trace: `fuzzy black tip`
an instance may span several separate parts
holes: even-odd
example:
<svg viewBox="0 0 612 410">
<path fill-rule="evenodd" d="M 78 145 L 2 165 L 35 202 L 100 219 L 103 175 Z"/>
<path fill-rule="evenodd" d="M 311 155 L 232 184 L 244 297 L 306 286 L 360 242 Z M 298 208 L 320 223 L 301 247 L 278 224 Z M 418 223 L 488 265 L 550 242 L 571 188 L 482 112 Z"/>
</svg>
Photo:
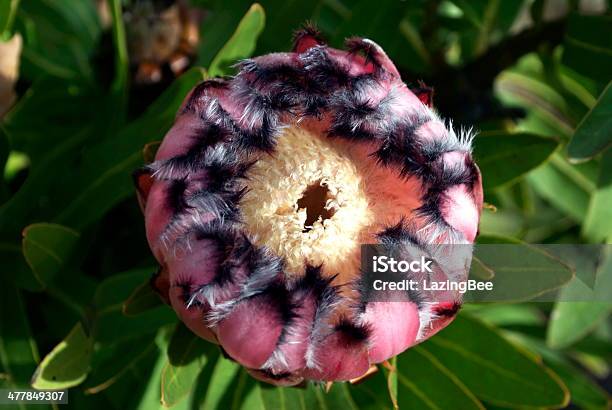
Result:
<svg viewBox="0 0 612 410">
<path fill-rule="evenodd" d="M 179 288 L 180 290 L 180 298 L 185 306 L 190 300 L 192 296 L 192 280 L 188 278 L 178 277 L 170 287 Z"/>
<path fill-rule="evenodd" d="M 317 45 L 326 44 L 323 36 L 316 26 L 312 21 L 307 21 L 302 27 L 294 32 L 293 37 L 293 45 L 292 50 L 298 53 L 302 53 L 312 47 Z"/>
<path fill-rule="evenodd" d="M 385 229 L 381 231 L 376 235 L 379 240 L 385 245 L 395 245 L 408 242 L 415 245 L 420 245 L 420 241 L 415 232 L 408 227 L 405 221 L 405 217 L 402 217 L 399 222 L 394 225 L 390 226 Z"/>
<path fill-rule="evenodd" d="M 167 199 L 169 208 L 173 211 L 174 214 L 177 214 L 184 210 L 188 207 L 185 197 L 185 193 L 187 186 L 187 181 L 184 179 L 180 179 L 176 180 L 172 180 L 169 184 L 167 191 Z"/>
<path fill-rule="evenodd" d="M 197 112 L 199 107 L 201 98 L 205 95 L 207 89 L 220 89 L 228 87 L 228 83 L 227 80 L 220 78 L 216 78 L 212 79 L 206 80 L 197 85 L 193 90 L 189 98 L 182 111 L 184 113 L 192 113 Z"/>
<path fill-rule="evenodd" d="M 283 325 L 283 329 L 286 329 L 297 316 L 296 312 L 297 306 L 291 300 L 290 293 L 280 281 L 277 281 L 269 286 L 264 293 L 265 301 L 278 309 L 279 319 Z"/>
<path fill-rule="evenodd" d="M 344 339 L 347 344 L 356 344 L 366 342 L 371 334 L 371 330 L 367 326 L 363 325 L 358 325 L 352 322 L 347 318 L 342 318 L 338 324 L 333 329 L 338 332 L 342 335 Z"/>
<path fill-rule="evenodd" d="M 271 380 L 280 381 L 289 379 L 294 376 L 292 373 L 288 372 L 275 373 L 268 369 L 254 369 L 253 371 L 259 373 L 265 377 L 271 379 Z"/>
<path fill-rule="evenodd" d="M 376 68 L 380 67 L 380 63 L 377 58 L 377 51 L 372 43 L 364 40 L 363 38 L 357 37 L 353 37 L 346 39 L 345 44 L 346 49 L 349 53 L 356 54 L 362 54 L 365 60 L 365 64 L 372 63 Z"/>
<path fill-rule="evenodd" d="M 450 305 L 446 305 L 439 307 L 435 310 L 435 314 L 441 317 L 454 317 L 458 312 L 461 309 L 462 305 L 461 303 L 455 301 Z"/>
</svg>

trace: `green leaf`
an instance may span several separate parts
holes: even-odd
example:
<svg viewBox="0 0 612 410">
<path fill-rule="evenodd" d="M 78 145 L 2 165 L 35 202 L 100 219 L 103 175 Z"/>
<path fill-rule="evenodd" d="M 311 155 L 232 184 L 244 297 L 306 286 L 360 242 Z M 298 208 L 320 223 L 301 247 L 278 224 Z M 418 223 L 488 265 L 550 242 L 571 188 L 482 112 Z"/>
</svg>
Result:
<svg viewBox="0 0 612 410">
<path fill-rule="evenodd" d="M 18 8 L 20 0 L 3 0 L 0 4 L 0 41 L 7 39 L 11 36 L 12 27 Z"/>
<path fill-rule="evenodd" d="M 30 379 L 39 360 L 36 343 L 32 336 L 22 298 L 18 290 L 9 282 L 4 282 L 0 288 L 0 362 L 8 387 L 28 387 Z"/>
<path fill-rule="evenodd" d="M 258 406 L 265 410 L 289 410 L 298 409 L 302 410 L 319 409 L 323 410 L 340 408 L 374 410 L 392 409 L 393 405 L 387 393 L 386 380 L 384 372 L 379 372 L 374 376 L 355 385 L 348 385 L 344 383 L 334 383 L 329 391 L 325 392 L 320 384 L 309 382 L 299 388 L 291 388 L 277 387 L 261 382 L 256 384 L 255 389 L 259 400 L 251 400 L 262 404 Z M 251 409 L 247 405 L 246 399 L 242 408 Z"/>
<path fill-rule="evenodd" d="M 313 18 L 313 13 L 322 7 L 324 1 L 320 0 L 303 1 L 301 0 L 262 0 L 261 2 L 266 11 L 266 28 L 259 39 L 256 54 L 260 55 L 264 53 L 282 51 L 287 50 L 291 45 L 291 37 L 295 29 L 299 28 L 303 23 Z M 225 0 L 221 4 L 225 5 Z"/>
<path fill-rule="evenodd" d="M 309 384 L 305 389 L 295 389 L 271 386 L 264 383 L 258 383 L 257 390 L 260 396 L 263 410 L 289 410 L 298 409 L 302 410 L 322 408 L 317 401 L 317 396 L 312 385 Z"/>
<path fill-rule="evenodd" d="M 156 344 L 149 336 L 145 336 L 114 344 L 106 348 L 98 349 L 94 354 L 92 360 L 91 370 L 83 387 L 86 394 L 98 394 L 110 388 L 120 380 L 124 379 L 130 372 L 135 371 L 142 362 L 149 362 L 153 359 L 157 358 L 159 352 Z"/>
<path fill-rule="evenodd" d="M 123 19 L 121 0 L 109 0 L 108 3 L 112 16 L 112 21 L 113 43 L 115 51 L 115 77 L 111 89 L 116 99 L 115 101 L 114 110 L 121 112 L 124 110 L 127 96 L 127 86 L 129 71 L 129 66 L 127 45 L 125 29 Z"/>
<path fill-rule="evenodd" d="M 490 190 L 515 180 L 524 174 L 535 168 L 547 159 L 555 150 L 559 144 L 557 139 L 526 133 L 508 133 L 501 131 L 497 132 L 486 132 L 478 135 L 474 142 L 474 157 L 483 175 L 483 185 L 485 190 Z"/>
<path fill-rule="evenodd" d="M 596 104 L 583 119 L 578 126 L 568 146 L 568 154 L 571 160 L 582 161 L 590 159 L 599 153 L 604 151 L 612 145 L 612 82 L 611 80 L 598 99 Z"/>
<path fill-rule="evenodd" d="M 489 44 L 505 35 L 515 20 L 522 7 L 522 1 L 482 0 L 458 0 L 454 2 L 463 12 L 462 19 L 466 21 L 465 27 L 460 31 L 462 43 L 462 52 L 464 55 L 464 59 L 468 60 L 485 52 L 489 46 Z"/>
<path fill-rule="evenodd" d="M 386 370 L 387 374 L 387 390 L 392 403 L 394 409 L 398 409 L 398 399 L 397 401 L 398 393 L 398 387 L 397 364 L 397 357 L 388 360 L 391 367 L 391 370 Z"/>
<path fill-rule="evenodd" d="M 490 236 L 480 236 L 474 250 L 473 260 L 477 263 L 474 265 L 477 274 L 484 269 L 492 276 L 493 290 L 482 292 L 471 292 L 465 295 L 468 301 L 492 301 L 496 302 L 507 301 L 526 301 L 559 288 L 570 281 L 574 275 L 573 271 L 558 258 L 538 247 L 516 240 L 511 240 L 507 238 Z"/>
<path fill-rule="evenodd" d="M 549 163 L 545 163 L 530 173 L 527 177 L 531 185 L 539 195 L 550 202 L 555 207 L 569 216 L 574 220 L 578 222 L 582 221 L 586 215 L 589 203 L 589 193 L 582 187 L 576 183 L 565 173 L 559 167 Z"/>
<path fill-rule="evenodd" d="M 589 376 L 585 375 L 581 369 L 574 365 L 560 354 L 544 355 L 545 360 L 545 364 L 553 370 L 563 381 L 568 387 L 573 402 L 578 408 L 608 410 L 612 399 L 609 394 L 593 381 Z"/>
<path fill-rule="evenodd" d="M 516 210 L 505 208 L 507 209 L 497 208 L 493 209 L 485 208 L 482 211 L 479 227 L 480 233 L 486 235 L 500 235 L 514 237 L 518 237 L 522 234 L 525 222 L 524 220 L 524 216 Z"/>
<path fill-rule="evenodd" d="M 149 365 L 147 369 L 136 374 L 137 384 L 133 387 L 139 390 L 144 385 L 143 393 L 134 397 L 129 397 L 131 406 L 126 406 L 125 401 L 117 403 L 117 408 L 122 408 L 127 407 L 139 410 L 152 410 L 157 409 L 162 410 L 166 408 L 161 403 L 161 377 L 163 369 L 167 362 L 167 357 L 166 352 L 168 344 L 167 337 L 167 333 L 164 329 L 157 333 L 155 340 L 158 347 L 155 351 L 157 358 L 154 362 L 153 366 Z M 185 410 L 189 409 L 186 401 L 174 407 L 175 410 Z M 121 383 L 115 385 L 120 387 Z"/>
<path fill-rule="evenodd" d="M 100 312 L 111 310 L 121 310 L 124 302 L 130 295 L 132 291 L 146 280 L 150 278 L 155 271 L 155 267 L 146 267 L 132 270 L 116 274 L 106 279 L 100 284 L 96 290 L 93 300 L 94 307 Z"/>
<path fill-rule="evenodd" d="M 266 403 L 273 403 L 278 404 L 282 398 L 278 397 L 279 393 L 274 387 L 261 385 L 252 378 L 245 370 L 236 363 L 219 356 L 211 372 L 207 367 L 203 372 L 205 389 L 201 389 L 200 394 L 196 391 L 194 398 L 200 410 L 232 409 L 234 410 L 267 409 Z M 285 403 L 289 406 L 300 408 L 299 403 Z M 283 391 L 282 395 L 285 399 L 288 395 L 295 397 L 290 393 Z M 206 376 L 204 372 L 209 372 L 210 376 Z"/>
<path fill-rule="evenodd" d="M 495 84 L 496 95 L 501 99 L 504 104 L 514 107 L 518 106 L 527 110 L 527 119 L 520 122 L 519 130 L 538 133 L 544 135 L 550 135 L 569 136 L 573 133 L 575 125 L 573 120 L 569 113 L 568 103 L 560 92 L 532 73 L 527 74 L 523 72 L 506 70 L 497 77 Z M 532 127 L 533 123 L 538 124 L 538 127 Z M 540 126 L 541 122 L 545 127 Z"/>
<path fill-rule="evenodd" d="M 74 190 L 74 186 L 66 186 L 65 180 L 70 177 L 68 165 L 83 142 L 89 137 L 88 130 L 83 130 L 70 136 L 50 149 L 48 153 L 37 162 L 29 171 L 28 177 L 15 195 L 8 201 L 0 207 L 0 231 L 9 232 L 13 235 L 18 236 L 21 229 L 27 224 L 28 218 L 33 214 L 37 215 L 37 219 L 44 218 L 51 210 L 55 209 L 55 201 L 40 201 L 41 198 L 48 199 L 49 187 L 56 188 L 62 183 L 65 187 Z M 62 203 L 62 198 L 56 198 L 58 203 Z"/>
<path fill-rule="evenodd" d="M 612 72 L 612 37 L 610 34 L 610 27 L 612 24 L 612 16 L 608 15 L 581 15 L 577 13 L 573 13 L 570 17 L 564 45 L 564 51 L 562 61 L 563 63 L 581 74 L 591 77 L 605 84 L 610 81 L 610 72 Z"/>
<path fill-rule="evenodd" d="M 135 337 L 156 332 L 162 326 L 176 322 L 176 315 L 166 304 L 143 312 L 136 316 L 125 316 L 122 311 L 125 301 L 137 286 L 143 283 L 155 270 L 151 268 L 143 268 L 117 274 L 103 281 L 98 287 L 93 299 L 96 317 L 92 332 L 96 341 L 107 344 L 114 343 Z"/>
<path fill-rule="evenodd" d="M 161 306 L 162 302 L 159 296 L 152 288 L 150 281 L 149 279 L 137 287 L 123 304 L 122 311 L 127 316 L 134 316 L 149 310 Z"/>
<path fill-rule="evenodd" d="M 141 117 L 124 127 L 115 137 L 99 144 L 86 151 L 83 160 L 84 168 L 80 169 L 81 183 L 79 187 L 73 189 L 80 193 L 57 218 L 58 222 L 80 229 L 96 221 L 107 211 L 119 202 L 134 194 L 134 189 L 130 175 L 142 162 L 142 147 L 148 142 L 161 140 L 174 121 L 176 113 L 188 92 L 199 82 L 205 78 L 205 72 L 199 68 L 192 68 L 176 80 L 147 110 Z"/>
<path fill-rule="evenodd" d="M 465 386 L 457 376 L 450 371 L 431 353 L 425 348 L 416 346 L 398 356 L 398 403 L 400 408 L 444 409 L 449 408 L 474 409 L 484 409 L 484 407 L 471 391 Z M 430 382 L 435 379 L 435 383 Z"/>
<path fill-rule="evenodd" d="M 10 151 L 10 147 L 7 136 L 2 127 L 0 127 L 0 192 L 0 204 L 4 203 L 10 195 L 8 189 L 6 182 L 6 175 L 5 173 L 7 161 L 9 157 Z"/>
<path fill-rule="evenodd" d="M 472 22 L 474 26 L 468 38 L 473 36 L 473 44 L 470 44 L 467 51 L 472 50 L 470 54 L 464 57 L 467 59 L 471 57 L 479 55 L 486 51 L 488 47 L 495 35 L 505 34 L 512 24 L 521 9 L 522 1 L 480 0 L 473 1 L 457 0 L 457 5 L 464 11 L 466 18 Z M 469 33 L 464 32 L 462 37 Z"/>
<path fill-rule="evenodd" d="M 201 410 L 236 408 L 238 406 L 232 406 L 233 402 L 237 401 L 244 393 L 244 378 L 248 377 L 238 364 L 224 358 L 220 357 L 217 361 L 214 368 L 203 399 L 199 406 Z"/>
<path fill-rule="evenodd" d="M 23 254 L 35 277 L 44 287 L 65 265 L 79 239 L 79 233 L 69 228 L 60 225 L 47 223 L 39 223 L 30 225 L 24 229 L 23 234 L 22 246 Z"/>
<path fill-rule="evenodd" d="M 581 369 L 575 365 L 561 353 L 548 348 L 540 341 L 516 334 L 512 334 L 520 343 L 533 350 L 543 358 L 545 364 L 553 370 L 563 381 L 567 386 L 570 392 L 572 403 L 580 408 L 597 410 L 596 409 L 604 410 L 608 409 L 611 398 L 609 394 L 605 391 Z"/>
<path fill-rule="evenodd" d="M 313 386 L 314 391 L 318 398 L 319 404 L 322 409 L 336 409 L 341 408 L 349 410 L 358 410 L 359 408 L 358 404 L 353 399 L 350 393 L 351 387 L 345 383 L 334 383 L 329 391 L 325 392 L 321 390 L 321 386 Z"/>
<path fill-rule="evenodd" d="M 612 293 L 612 252 L 608 252 L 598 270 L 595 283 L 593 288 L 581 280 L 575 280 L 562 290 L 559 296 L 559 301 L 555 305 L 552 312 L 547 331 L 547 344 L 556 349 L 564 348 L 576 342 L 595 329 L 600 322 L 609 316 L 612 311 L 612 303 L 606 302 Z"/>
<path fill-rule="evenodd" d="M 50 353 L 46 355 L 34 374 L 32 380 L 32 387 L 39 389 L 64 389 L 78 385 L 86 378 L 90 368 L 90 362 L 93 346 L 93 341 L 86 333 L 81 323 L 78 322 L 64 340 L 59 343 Z"/>
<path fill-rule="evenodd" d="M 612 242 L 612 208 L 610 205 L 612 202 L 612 151 L 607 151 L 603 156 L 601 161 L 599 179 L 597 185 L 596 191 L 592 194 L 583 226 L 583 234 L 593 241 L 599 242 L 607 240 Z"/>
<path fill-rule="evenodd" d="M 93 68 L 90 59 L 98 42 L 101 31 L 100 23 L 94 2 L 85 1 L 81 2 L 53 1 L 21 1 L 16 23 L 27 27 L 27 34 L 22 55 L 22 67 L 20 71 L 23 77 L 32 80 L 47 74 L 62 78 L 83 78 L 93 82 Z"/>
<path fill-rule="evenodd" d="M 248 0 L 206 0 L 209 11 L 201 24 L 200 31 L 200 39 L 198 43 L 196 66 L 208 67 L 215 56 L 230 38 L 241 19 L 250 7 L 252 2 Z"/>
<path fill-rule="evenodd" d="M 423 344 L 424 348 L 431 354 L 459 380 L 480 399 L 504 407 L 544 407 L 549 408 L 564 407 L 570 401 L 567 389 L 555 374 L 543 365 L 540 360 L 518 348 L 506 340 L 496 329 L 466 315 L 462 314 L 449 326 Z"/>
<path fill-rule="evenodd" d="M 404 18 L 399 24 L 399 31 L 406 41 L 405 43 L 398 47 L 400 50 L 405 49 L 405 53 L 394 53 L 392 57 L 398 57 L 400 58 L 396 61 L 398 64 L 405 65 L 417 73 L 425 72 L 428 67 L 431 63 L 431 55 L 420 33 L 412 22 L 408 18 Z"/>
<path fill-rule="evenodd" d="M 249 9 L 238 25 L 234 33 L 228 41 L 217 54 L 210 64 L 208 72 L 212 76 L 226 75 L 231 72 L 230 66 L 239 60 L 249 57 L 255 51 L 257 39 L 265 27 L 265 13 L 263 8 L 258 3 L 254 3 Z"/>
<path fill-rule="evenodd" d="M 413 21 L 405 17 L 408 6 L 407 2 L 400 2 L 393 0 L 381 0 L 377 2 L 366 0 L 361 0 L 352 5 L 350 12 L 342 24 L 335 28 L 332 44 L 340 47 L 346 38 L 357 35 L 373 39 L 384 48 L 394 61 L 400 66 L 422 72 L 426 69 L 430 61 L 430 57 L 427 47 L 423 47 L 418 25 Z"/>
<path fill-rule="evenodd" d="M 469 313 L 475 317 L 483 321 L 499 327 L 516 325 L 525 326 L 533 326 L 542 325 L 545 321 L 544 315 L 534 306 L 527 304 L 498 304 L 494 305 L 468 305 L 477 307 L 473 309 L 469 309 Z"/>
<path fill-rule="evenodd" d="M 162 371 L 161 382 L 161 401 L 164 406 L 168 407 L 172 407 L 185 398 L 193 388 L 199 373 L 208 362 L 214 362 L 219 355 L 219 351 L 216 346 L 203 340 L 192 332 L 182 324 L 178 324 L 168 346 L 167 357 L 167 361 Z"/>
<path fill-rule="evenodd" d="M 99 111 L 103 109 L 102 100 L 103 96 L 99 90 L 90 84 L 86 84 L 81 81 L 61 81 L 56 78 L 41 75 L 29 88 L 5 117 L 3 126 L 9 139 L 12 150 L 26 153 L 35 165 L 40 159 L 49 154 L 50 150 L 67 140 L 67 136 L 72 136 L 91 126 L 96 120 L 100 123 Z M 79 121 L 74 120 L 79 117 Z"/>
<path fill-rule="evenodd" d="M 398 383 L 396 357 L 388 361 L 388 365 L 379 365 L 376 373 L 348 387 L 348 390 L 354 402 L 358 404 L 359 409 L 366 410 L 373 410 L 392 409 L 396 408 L 398 391 Z"/>
</svg>

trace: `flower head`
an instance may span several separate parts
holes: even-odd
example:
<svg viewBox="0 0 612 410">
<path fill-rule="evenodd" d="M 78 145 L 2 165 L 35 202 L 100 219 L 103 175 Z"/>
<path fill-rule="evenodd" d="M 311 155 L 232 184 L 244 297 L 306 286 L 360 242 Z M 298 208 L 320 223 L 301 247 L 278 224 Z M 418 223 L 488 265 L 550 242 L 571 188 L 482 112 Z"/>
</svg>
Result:
<svg viewBox="0 0 612 410">
<path fill-rule="evenodd" d="M 375 301 L 366 299 L 360 265 L 361 244 L 380 242 L 394 248 L 410 244 L 421 248 L 442 243 L 472 243 L 476 235 L 482 200 L 480 174 L 470 155 L 471 132 L 457 132 L 428 106 L 428 94 L 419 95 L 409 89 L 384 51 L 370 39 L 348 39 L 345 52 L 326 46 L 315 31 L 308 28 L 297 33 L 293 52 L 271 54 L 239 62 L 236 77 L 204 81 L 192 90 L 162 144 L 154 162 L 135 174 L 145 215 L 148 242 L 163 269 L 154 282 L 188 327 L 203 338 L 219 344 L 229 356 L 246 367 L 256 378 L 285 386 L 305 380 L 349 380 L 363 375 L 373 363 L 379 363 L 434 334 L 452 320 L 462 302 L 459 294 L 440 300 L 426 293 L 412 292 L 402 301 Z M 467 267 L 463 264 L 458 275 L 465 276 Z M 436 274 L 446 278 L 450 273 L 438 270 Z"/>
</svg>

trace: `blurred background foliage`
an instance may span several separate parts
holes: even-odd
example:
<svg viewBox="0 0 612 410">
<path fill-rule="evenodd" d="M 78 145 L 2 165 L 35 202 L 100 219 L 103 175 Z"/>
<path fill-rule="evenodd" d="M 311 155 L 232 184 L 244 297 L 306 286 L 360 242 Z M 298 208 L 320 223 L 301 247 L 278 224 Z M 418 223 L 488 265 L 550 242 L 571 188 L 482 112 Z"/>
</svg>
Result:
<svg viewBox="0 0 612 410">
<path fill-rule="evenodd" d="M 341 47 L 344 38 L 354 35 L 370 37 L 384 47 L 410 85 L 423 81 L 435 89 L 434 105 L 445 116 L 480 130 L 473 152 L 483 172 L 486 204 L 480 228 L 480 242 L 556 243 L 609 243 L 612 239 L 612 128 L 612 17 L 607 0 L 358 0 L 265 0 L 256 5 L 244 0 L 130 0 L 0 0 L 0 193 L 0 387 L 70 388 L 70 407 L 91 409 L 160 408 L 194 409 L 359 408 L 467 409 L 490 408 L 610 408 L 612 349 L 612 303 L 575 302 L 468 305 L 449 329 L 384 365 L 375 376 L 360 384 L 276 389 L 256 382 L 214 347 L 194 337 L 151 292 L 146 283 L 155 269 L 132 186 L 131 172 L 149 158 L 172 123 L 175 112 L 189 89 L 208 75 L 232 75 L 232 64 L 242 57 L 289 49 L 292 31 L 306 21 L 315 22 L 333 46 Z M 612 294 L 612 255 L 596 276 Z"/>
</svg>

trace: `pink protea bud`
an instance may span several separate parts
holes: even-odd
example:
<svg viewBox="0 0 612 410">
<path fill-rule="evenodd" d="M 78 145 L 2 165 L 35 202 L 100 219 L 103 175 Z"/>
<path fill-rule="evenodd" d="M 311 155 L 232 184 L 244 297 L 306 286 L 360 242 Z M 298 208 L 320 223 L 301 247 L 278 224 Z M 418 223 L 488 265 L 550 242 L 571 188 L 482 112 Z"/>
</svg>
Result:
<svg viewBox="0 0 612 410">
<path fill-rule="evenodd" d="M 364 296 L 360 260 L 360 244 L 372 243 L 424 246 L 447 243 L 471 244 L 476 236 L 482 201 L 481 176 L 470 155 L 470 132 L 456 133 L 429 107 L 432 90 L 422 87 L 414 93 L 403 83 L 395 66 L 375 42 L 358 38 L 347 40 L 347 52 L 327 47 L 312 28 L 297 33 L 293 52 L 271 54 L 240 62 L 236 77 L 208 80 L 192 89 L 157 154 L 155 161 L 136 174 L 149 244 L 162 269 L 153 283 L 187 326 L 201 337 L 220 345 L 226 354 L 249 369 L 253 377 L 280 385 L 293 385 L 305 380 L 349 380 L 365 374 L 373 363 L 382 362 L 429 337 L 450 322 L 462 304 L 460 294 L 451 293 L 441 300 L 427 293 L 411 292 L 402 301 L 372 301 Z M 434 275 L 442 280 L 450 274 L 439 268 Z M 458 278 L 466 275 L 468 266 L 460 264 Z"/>
</svg>

